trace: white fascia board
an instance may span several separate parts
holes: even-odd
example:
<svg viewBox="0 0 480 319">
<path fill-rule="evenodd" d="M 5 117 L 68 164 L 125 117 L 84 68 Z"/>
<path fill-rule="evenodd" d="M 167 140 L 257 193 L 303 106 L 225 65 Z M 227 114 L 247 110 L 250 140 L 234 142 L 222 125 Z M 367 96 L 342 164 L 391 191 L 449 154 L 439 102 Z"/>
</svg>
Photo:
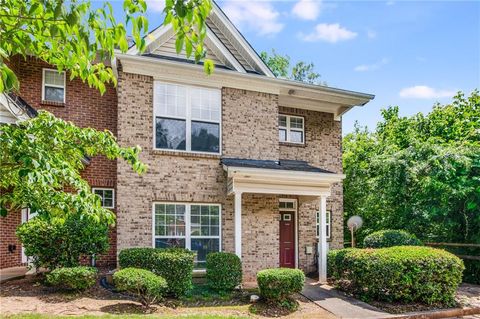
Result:
<svg viewBox="0 0 480 319">
<path fill-rule="evenodd" d="M 163 25 L 160 26 L 152 32 L 148 34 L 145 36 L 146 40 L 146 48 L 148 49 L 149 46 L 156 41 L 159 37 L 172 30 L 172 26 L 170 24 L 165 26 Z M 137 48 L 136 44 L 135 44 L 128 50 L 126 54 L 134 55 L 138 55 L 139 54 L 139 50 Z"/>
<path fill-rule="evenodd" d="M 246 73 L 246 71 L 243 67 L 218 38 L 207 26 L 207 39 L 211 41 L 213 45 L 223 56 L 237 71 L 242 73 Z M 213 50 L 212 46 L 210 49 Z"/>
<path fill-rule="evenodd" d="M 337 97 L 345 97 L 356 101 L 347 106 L 362 106 L 375 97 L 374 95 L 352 91 L 329 87 L 308 84 L 296 81 L 268 77 L 250 73 L 242 73 L 234 71 L 217 68 L 211 76 L 202 78 L 203 84 L 216 77 L 215 76 L 224 78 L 231 77 L 240 83 L 242 82 L 247 83 L 253 88 L 241 87 L 237 87 L 243 89 L 249 89 L 272 94 L 280 94 L 280 90 L 285 90 L 299 88 L 320 94 L 328 100 L 328 96 Z M 116 55 L 121 61 L 125 72 L 140 74 L 156 77 L 165 76 L 164 72 L 167 67 L 175 68 L 175 71 L 182 69 L 186 71 L 197 72 L 204 75 L 203 66 L 196 64 L 191 64 L 167 60 L 144 56 L 137 56 L 121 53 Z"/>
<path fill-rule="evenodd" d="M 340 182 L 347 176 L 344 174 L 298 171 L 269 169 L 257 168 L 250 168 L 229 166 L 223 165 L 224 170 L 227 171 L 228 177 L 235 179 L 236 177 L 242 179 L 249 178 L 257 180 L 262 180 L 262 179 L 275 181 L 273 179 L 284 180 L 299 180 L 303 183 L 320 183 L 325 182 L 329 183 Z"/>
<path fill-rule="evenodd" d="M 215 14 L 234 37 L 235 39 L 249 55 L 249 56 L 265 74 L 269 77 L 275 77 L 272 72 L 261 59 L 251 46 L 236 28 L 233 24 L 215 2 L 216 1 L 212 1 L 212 9 L 211 14 Z"/>
</svg>

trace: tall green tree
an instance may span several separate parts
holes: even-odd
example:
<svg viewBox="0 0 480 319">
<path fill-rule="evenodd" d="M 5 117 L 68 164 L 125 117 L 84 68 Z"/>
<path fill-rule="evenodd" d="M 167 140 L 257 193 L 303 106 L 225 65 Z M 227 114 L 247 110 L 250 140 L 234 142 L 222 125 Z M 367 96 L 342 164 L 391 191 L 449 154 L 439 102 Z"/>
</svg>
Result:
<svg viewBox="0 0 480 319">
<path fill-rule="evenodd" d="M 343 164 L 347 177 L 344 182 L 344 204 L 346 217 L 358 214 L 364 218 L 364 226 L 359 232 L 360 241 L 366 234 L 376 230 L 391 228 L 407 230 L 425 241 L 445 242 L 480 243 L 480 96 L 477 90 L 467 97 L 460 93 L 454 97 L 452 103 L 445 105 L 436 104 L 431 112 L 425 115 L 420 113 L 410 117 L 400 117 L 398 107 L 391 107 L 382 111 L 383 119 L 373 132 L 357 126 L 354 132 L 346 135 L 343 142 L 344 151 Z"/>
<path fill-rule="evenodd" d="M 40 215 L 60 218 L 70 215 L 80 215 L 113 225 L 114 217 L 111 211 L 102 207 L 99 197 L 91 192 L 89 184 L 81 177 L 80 173 L 84 167 L 86 158 L 102 155 L 112 160 L 118 158 L 127 161 L 136 172 L 143 173 L 147 168 L 139 159 L 140 147 L 128 148 L 119 147 L 112 133 L 108 131 L 101 132 L 91 128 L 80 128 L 71 123 L 56 118 L 48 112 L 42 111 L 35 118 L 21 122 L 16 125 L 1 125 L 0 140 L 0 211 L 4 217 L 9 211 L 19 210 L 25 207 L 29 207 Z"/>
<path fill-rule="evenodd" d="M 303 61 L 298 61 L 295 65 L 291 66 L 290 57 L 287 55 L 283 55 L 279 54 L 274 50 L 272 49 L 271 55 L 264 51 L 260 52 L 260 56 L 267 65 L 271 70 L 276 77 L 294 80 L 312 84 L 326 85 L 325 81 L 322 84 L 319 80 L 320 74 L 314 71 L 315 67 L 313 63 L 307 63 Z"/>
<path fill-rule="evenodd" d="M 20 84 L 15 74 L 6 62 L 15 55 L 33 55 L 57 67 L 60 71 L 68 70 L 72 78 L 77 77 L 104 93 L 106 83 L 117 84 L 113 72 L 104 62 L 114 57 L 116 47 L 122 52 L 128 51 L 127 29 L 131 30 L 132 37 L 140 51 L 145 49 L 145 35 L 148 31 L 148 21 L 145 16 L 147 6 L 145 0 L 123 0 L 124 17 L 122 22 L 117 22 L 114 17 L 112 5 L 107 1 L 98 9 L 92 8 L 91 1 L 73 0 L 0 0 L 0 93 L 18 89 Z M 176 32 L 176 52 L 184 51 L 189 58 L 192 54 L 197 62 L 205 56 L 203 41 L 206 35 L 206 21 L 212 6 L 211 0 L 167 0 L 164 12 L 164 24 L 171 24 Z M 207 73 L 211 73 L 213 69 L 212 61 L 205 61 L 204 66 Z"/>
</svg>

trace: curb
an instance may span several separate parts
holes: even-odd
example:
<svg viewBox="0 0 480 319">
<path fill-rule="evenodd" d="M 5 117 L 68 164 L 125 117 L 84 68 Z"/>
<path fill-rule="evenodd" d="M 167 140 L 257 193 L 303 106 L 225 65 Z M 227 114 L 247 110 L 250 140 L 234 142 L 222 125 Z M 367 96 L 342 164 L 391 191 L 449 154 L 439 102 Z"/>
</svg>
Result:
<svg viewBox="0 0 480 319">
<path fill-rule="evenodd" d="M 473 315 L 480 314 L 480 307 L 475 307 L 471 308 L 458 308 L 443 310 L 438 310 L 419 312 L 404 314 L 396 316 L 395 319 L 436 319 L 445 318 L 460 317 Z"/>
</svg>

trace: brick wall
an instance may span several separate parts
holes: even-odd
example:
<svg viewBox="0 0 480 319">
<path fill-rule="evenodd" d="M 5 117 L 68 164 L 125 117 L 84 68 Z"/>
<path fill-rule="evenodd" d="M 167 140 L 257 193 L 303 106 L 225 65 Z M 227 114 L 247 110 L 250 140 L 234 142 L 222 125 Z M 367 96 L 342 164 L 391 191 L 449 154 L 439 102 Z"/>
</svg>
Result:
<svg viewBox="0 0 480 319">
<path fill-rule="evenodd" d="M 110 130 L 115 136 L 117 132 L 117 101 L 116 90 L 111 86 L 107 86 L 107 90 L 103 96 L 96 89 L 90 88 L 79 79 L 70 80 L 67 72 L 66 79 L 66 102 L 62 104 L 46 103 L 42 101 L 42 68 L 52 68 L 44 62 L 34 57 L 23 58 L 18 56 L 11 59 L 9 64 L 15 72 L 20 82 L 20 90 L 19 95 L 28 103 L 37 110 L 46 110 L 58 117 L 72 122 L 76 125 L 82 127 L 90 127 L 100 130 Z M 92 187 L 99 187 L 116 188 L 116 162 L 108 160 L 101 155 L 92 159 L 90 163 L 82 173 L 82 177 L 86 179 Z M 99 258 L 99 265 L 115 264 L 116 256 L 116 232 L 114 228 L 110 233 L 111 249 L 106 255 Z M 18 217 L 18 223 L 5 223 L 1 217 L 0 232 L 2 240 L 7 234 L 13 234 L 16 227 L 21 221 Z M 5 246 L 2 241 L 2 252 Z M 0 262 L 2 269 L 4 262 Z"/>
<path fill-rule="evenodd" d="M 21 245 L 15 234 L 16 227 L 21 223 L 21 213 L 17 211 L 12 211 L 5 217 L 0 217 L 0 269 L 4 268 L 13 267 L 21 265 Z M 8 247 L 10 245 L 15 245 L 16 248 L 13 252 L 9 252 Z"/>
<path fill-rule="evenodd" d="M 300 145 L 281 143 L 279 150 L 281 159 L 306 160 L 312 165 L 337 173 L 343 173 L 342 160 L 342 144 L 341 122 L 333 120 L 333 114 L 285 107 L 279 106 L 279 113 L 292 115 L 303 116 L 305 120 L 305 145 Z M 330 242 L 330 249 L 343 248 L 343 190 L 342 183 L 335 183 L 331 189 L 331 195 L 327 199 L 327 210 L 332 211 L 332 232 Z M 309 218 L 311 223 L 315 225 L 315 212 L 309 207 L 309 212 L 305 211 L 304 216 Z M 306 232 L 307 238 L 303 237 L 305 242 L 316 242 L 315 233 Z M 308 222 L 305 227 L 310 228 Z"/>
<path fill-rule="evenodd" d="M 240 158 L 270 160 L 278 160 L 279 149 L 278 138 L 278 120 L 276 116 L 278 105 L 278 96 L 276 95 L 230 88 L 222 88 L 222 129 L 223 137 L 222 141 L 223 149 L 223 156 Z"/>
</svg>

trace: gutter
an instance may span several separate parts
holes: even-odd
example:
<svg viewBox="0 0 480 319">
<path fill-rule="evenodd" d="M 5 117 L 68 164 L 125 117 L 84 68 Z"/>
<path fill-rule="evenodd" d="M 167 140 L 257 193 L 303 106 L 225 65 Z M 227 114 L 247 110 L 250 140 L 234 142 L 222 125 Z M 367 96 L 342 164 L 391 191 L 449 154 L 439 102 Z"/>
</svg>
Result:
<svg viewBox="0 0 480 319">
<path fill-rule="evenodd" d="M 337 95 L 365 100 L 363 103 L 359 104 L 359 106 L 363 106 L 371 100 L 375 98 L 375 95 L 371 94 L 336 88 L 316 85 L 296 81 L 265 76 L 249 73 L 241 73 L 234 71 L 219 69 L 215 69 L 214 73 L 217 73 L 225 75 L 232 75 L 249 80 L 261 81 L 275 85 L 280 85 L 292 88 L 297 88 L 308 89 L 320 93 L 325 93 L 333 95 Z M 203 68 L 199 65 L 193 64 L 186 64 L 178 62 L 142 56 L 134 56 L 117 52 L 115 57 L 121 60 L 160 64 L 179 68 L 192 70 L 193 69 L 203 72 Z"/>
</svg>

